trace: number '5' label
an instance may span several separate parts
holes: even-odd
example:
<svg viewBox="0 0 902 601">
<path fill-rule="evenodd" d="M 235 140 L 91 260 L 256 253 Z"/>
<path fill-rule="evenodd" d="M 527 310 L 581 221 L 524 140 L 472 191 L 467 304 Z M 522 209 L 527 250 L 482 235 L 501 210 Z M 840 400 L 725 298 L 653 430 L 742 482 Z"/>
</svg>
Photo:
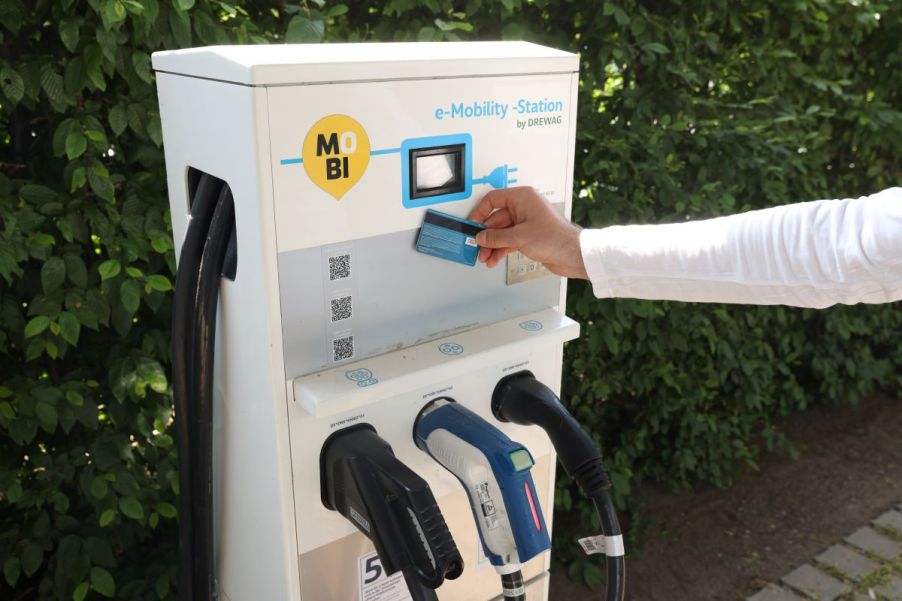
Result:
<svg viewBox="0 0 902 601">
<path fill-rule="evenodd" d="M 390 576 L 387 575 L 376 552 L 372 552 L 360 557 L 358 561 L 359 573 L 359 601 L 411 601 L 411 597 L 402 573 L 400 571 Z"/>
</svg>

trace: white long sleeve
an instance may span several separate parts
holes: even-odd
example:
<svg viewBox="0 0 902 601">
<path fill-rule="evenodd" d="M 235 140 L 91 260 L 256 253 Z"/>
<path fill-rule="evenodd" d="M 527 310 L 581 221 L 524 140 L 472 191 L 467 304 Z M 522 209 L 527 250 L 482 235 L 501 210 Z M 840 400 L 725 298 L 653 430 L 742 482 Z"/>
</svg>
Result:
<svg viewBox="0 0 902 601">
<path fill-rule="evenodd" d="M 744 303 L 766 305 L 780 304 L 821 309 L 834 304 L 881 303 L 902 300 L 902 187 L 855 199 L 817 201 L 788 205 L 707 220 L 663 225 L 616 226 L 594 230 L 582 230 L 580 241 L 583 259 L 596 296 L 703 302 Z"/>
</svg>

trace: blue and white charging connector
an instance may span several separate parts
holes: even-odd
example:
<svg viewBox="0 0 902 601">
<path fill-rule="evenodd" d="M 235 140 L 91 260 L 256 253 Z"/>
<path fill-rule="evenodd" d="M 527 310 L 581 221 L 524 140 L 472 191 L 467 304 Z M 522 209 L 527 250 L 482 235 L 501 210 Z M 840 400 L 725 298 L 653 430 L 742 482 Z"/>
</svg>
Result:
<svg viewBox="0 0 902 601">
<path fill-rule="evenodd" d="M 414 425 L 414 439 L 416 444 L 457 477 L 467 493 L 485 554 L 502 578 L 504 599 L 521 601 L 526 597 L 520 569 L 523 563 L 550 548 L 550 540 L 530 470 L 534 463 L 531 454 L 524 446 L 513 441 L 497 428 L 473 412 L 447 397 L 432 400 L 421 412 Z"/>
</svg>

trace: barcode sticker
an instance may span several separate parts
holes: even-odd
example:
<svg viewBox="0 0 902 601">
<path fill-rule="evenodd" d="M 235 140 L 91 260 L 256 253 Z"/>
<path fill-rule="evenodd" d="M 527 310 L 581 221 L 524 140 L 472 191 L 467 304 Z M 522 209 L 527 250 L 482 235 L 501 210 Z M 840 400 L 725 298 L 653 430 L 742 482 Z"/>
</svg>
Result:
<svg viewBox="0 0 902 601">
<path fill-rule="evenodd" d="M 333 347 L 332 349 L 333 353 L 332 361 L 335 362 L 343 361 L 354 357 L 354 335 L 349 335 L 343 337 L 337 338 L 332 341 Z"/>
<path fill-rule="evenodd" d="M 338 255 L 328 257 L 329 275 L 329 280 L 332 281 L 351 277 L 351 255 L 348 253 L 344 254 Z"/>
<path fill-rule="evenodd" d="M 353 315 L 352 295 L 343 295 L 330 299 L 331 317 L 331 321 L 334 322 L 350 319 Z"/>
<path fill-rule="evenodd" d="M 579 539 L 577 541 L 587 555 L 598 554 L 604 554 L 608 556 L 622 556 L 625 554 L 622 535 L 610 537 L 602 535 L 597 535 Z"/>
</svg>

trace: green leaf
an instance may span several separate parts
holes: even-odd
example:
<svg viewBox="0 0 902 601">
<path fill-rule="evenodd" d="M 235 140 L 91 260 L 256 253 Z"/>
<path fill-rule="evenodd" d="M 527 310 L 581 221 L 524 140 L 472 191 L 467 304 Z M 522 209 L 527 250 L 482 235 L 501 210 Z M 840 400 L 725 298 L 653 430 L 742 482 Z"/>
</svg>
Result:
<svg viewBox="0 0 902 601">
<path fill-rule="evenodd" d="M 56 408 L 51 404 L 43 402 L 38 402 L 35 407 L 35 413 L 42 428 L 49 433 L 53 433 L 56 429 L 58 421 L 58 414 Z"/>
<path fill-rule="evenodd" d="M 325 28 L 324 21 L 316 19 L 311 19 L 307 16 L 299 14 L 293 17 L 289 23 L 286 34 L 286 41 L 290 43 L 307 43 L 318 42 L 322 40 Z"/>
<path fill-rule="evenodd" d="M 17 104 L 23 98 L 25 89 L 22 77 L 12 68 L 8 66 L 3 66 L 0 70 L 0 89 L 13 105 Z"/>
<path fill-rule="evenodd" d="M 8 557 L 4 564 L 4 578 L 10 587 L 14 588 L 19 578 L 21 571 L 21 564 L 18 557 Z"/>
<path fill-rule="evenodd" d="M 26 360 L 29 361 L 33 360 L 40 356 L 42 352 L 44 352 L 46 345 L 46 340 L 43 338 L 35 338 L 30 342 L 26 348 Z"/>
<path fill-rule="evenodd" d="M 103 70 L 103 51 L 100 45 L 94 42 L 87 44 L 83 54 L 84 58 L 85 71 L 91 84 L 102 91 L 106 91 L 106 81 Z"/>
<path fill-rule="evenodd" d="M 670 50 L 664 45 L 660 43 L 656 42 L 650 42 L 642 45 L 642 49 L 651 52 L 658 54 L 669 54 Z"/>
<path fill-rule="evenodd" d="M 177 513 L 175 506 L 167 502 L 161 502 L 156 505 L 156 510 L 162 515 L 167 518 L 171 519 L 176 517 Z"/>
<path fill-rule="evenodd" d="M 107 142 L 106 137 L 104 132 L 99 130 L 93 129 L 89 129 L 85 131 L 85 134 L 89 140 L 105 148 Z"/>
<path fill-rule="evenodd" d="M 173 287 L 170 280 L 166 277 L 162 275 L 155 274 L 147 277 L 147 283 L 151 289 L 163 292 L 171 291 Z"/>
<path fill-rule="evenodd" d="M 94 565 L 90 572 L 90 579 L 92 588 L 100 594 L 111 599 L 115 593 L 115 582 L 111 574 L 103 568 Z"/>
<path fill-rule="evenodd" d="M 193 8 L 195 4 L 195 0 L 175 0 L 174 4 L 175 4 L 176 8 L 183 11 L 187 11 Z"/>
<path fill-rule="evenodd" d="M 188 12 L 181 10 L 169 11 L 168 20 L 172 34 L 175 39 L 176 43 L 179 47 L 186 48 L 192 46 L 191 20 Z"/>
<path fill-rule="evenodd" d="M 155 591 L 157 594 L 159 599 L 165 599 L 169 591 L 170 585 L 170 579 L 167 573 L 162 573 L 157 579 L 155 583 Z"/>
<path fill-rule="evenodd" d="M 57 200 L 58 195 L 54 190 L 46 186 L 37 184 L 26 184 L 20 188 L 18 193 L 20 198 L 25 201 L 36 206 L 40 206 Z"/>
<path fill-rule="evenodd" d="M 138 309 L 140 302 L 140 289 L 138 283 L 134 280 L 125 280 L 120 287 L 120 299 L 123 306 L 130 315 L 133 315 Z"/>
<path fill-rule="evenodd" d="M 78 26 L 74 21 L 66 20 L 61 23 L 59 30 L 61 40 L 66 48 L 71 52 L 75 52 L 77 48 L 79 39 L 79 31 Z"/>
<path fill-rule="evenodd" d="M 63 311 L 58 319 L 58 323 L 60 328 L 60 332 L 63 339 L 68 343 L 73 346 L 77 345 L 81 325 L 78 319 L 71 313 Z"/>
<path fill-rule="evenodd" d="M 12 420 L 16 418 L 16 414 L 12 406 L 9 402 L 4 401 L 0 403 L 0 416 L 1 416 L 9 420 Z"/>
<path fill-rule="evenodd" d="M 21 498 L 23 491 L 22 487 L 19 481 L 15 481 L 5 492 L 5 496 L 7 500 L 11 503 L 15 503 Z"/>
<path fill-rule="evenodd" d="M 144 511 L 143 507 L 139 501 L 133 497 L 129 496 L 120 499 L 119 504 L 120 511 L 129 518 L 140 520 L 144 518 Z"/>
<path fill-rule="evenodd" d="M 108 485 L 106 479 L 100 476 L 95 476 L 92 481 L 90 489 L 91 495 L 97 499 L 102 499 L 108 494 Z M 101 527 L 105 524 L 101 523 Z M 103 515 L 100 519 L 103 520 Z"/>
<path fill-rule="evenodd" d="M 148 376 L 148 383 L 153 391 L 162 394 L 166 392 L 168 388 L 168 381 L 165 373 L 161 371 L 157 371 Z"/>
<path fill-rule="evenodd" d="M 42 286 L 45 293 L 49 294 L 59 288 L 65 280 L 66 272 L 66 266 L 64 260 L 58 257 L 52 257 L 43 264 L 41 271 L 41 276 Z"/>
<path fill-rule="evenodd" d="M 21 564 L 23 572 L 29 577 L 35 573 L 41 565 L 43 559 L 44 551 L 40 544 L 34 541 L 29 541 L 26 545 L 21 556 Z"/>
<path fill-rule="evenodd" d="M 29 321 L 25 328 L 24 333 L 25 338 L 29 338 L 40 334 L 46 330 L 50 324 L 50 319 L 46 316 L 36 316 Z"/>
<path fill-rule="evenodd" d="M 99 523 L 100 527 L 105 527 L 111 523 L 112 523 L 116 516 L 116 511 L 113 509 L 106 509 L 101 515 L 99 519 Z"/>
<path fill-rule="evenodd" d="M 72 405 L 76 407 L 81 407 L 84 402 L 84 398 L 82 394 L 75 390 L 68 390 L 65 395 L 68 402 Z"/>
<path fill-rule="evenodd" d="M 68 497 L 63 493 L 59 491 L 55 491 L 53 494 L 53 501 L 54 511 L 58 514 L 64 514 L 68 511 L 70 504 Z"/>
<path fill-rule="evenodd" d="M 125 7 L 120 0 L 104 0 L 102 7 L 102 16 L 107 23 L 111 25 L 116 24 L 124 20 L 127 15 Z"/>
<path fill-rule="evenodd" d="M 115 259 L 110 259 L 105 261 L 99 266 L 98 270 L 102 280 L 107 280 L 115 277 L 121 272 L 121 266 L 119 261 Z"/>
<path fill-rule="evenodd" d="M 152 114 L 147 121 L 147 133 L 156 146 L 161 146 L 163 141 L 162 134 L 162 130 L 160 118 L 158 114 Z"/>
<path fill-rule="evenodd" d="M 111 181 L 110 181 L 108 172 L 104 168 L 93 167 L 87 171 L 88 184 L 92 191 L 101 198 L 112 203 L 115 199 L 115 190 Z"/>
<path fill-rule="evenodd" d="M 84 262 L 81 257 L 72 253 L 66 253 L 63 257 L 66 269 L 66 274 L 71 282 L 76 286 L 84 289 L 87 285 L 87 269 Z"/>
<path fill-rule="evenodd" d="M 57 111 L 62 112 L 71 101 L 65 92 L 63 77 L 56 72 L 50 63 L 46 63 L 41 70 L 40 81 L 42 88 Z"/>
<path fill-rule="evenodd" d="M 78 131 L 72 131 L 66 138 L 66 155 L 70 161 L 79 157 L 84 154 L 88 147 L 88 140 L 82 132 Z"/>
<path fill-rule="evenodd" d="M 345 4 L 335 4 L 330 6 L 326 12 L 326 16 L 329 18 L 333 18 L 347 13 L 349 9 Z"/>
<path fill-rule="evenodd" d="M 83 601 L 89 592 L 90 586 L 88 582 L 82 582 L 74 589 L 72 596 L 72 601 Z"/>
<path fill-rule="evenodd" d="M 122 134 L 128 126 L 128 117 L 126 116 L 125 109 L 121 104 L 118 104 L 110 109 L 109 119 L 110 123 L 110 128 L 112 128 L 114 134 L 118 136 Z"/>
<path fill-rule="evenodd" d="M 142 52 L 134 52 L 132 55 L 132 65 L 136 73 L 141 79 L 147 83 L 152 83 L 153 79 L 150 56 L 146 53 Z"/>
<path fill-rule="evenodd" d="M 86 171 L 83 166 L 79 166 L 74 170 L 72 174 L 72 178 L 70 188 L 70 192 L 74 192 L 84 186 L 86 182 Z"/>
</svg>

